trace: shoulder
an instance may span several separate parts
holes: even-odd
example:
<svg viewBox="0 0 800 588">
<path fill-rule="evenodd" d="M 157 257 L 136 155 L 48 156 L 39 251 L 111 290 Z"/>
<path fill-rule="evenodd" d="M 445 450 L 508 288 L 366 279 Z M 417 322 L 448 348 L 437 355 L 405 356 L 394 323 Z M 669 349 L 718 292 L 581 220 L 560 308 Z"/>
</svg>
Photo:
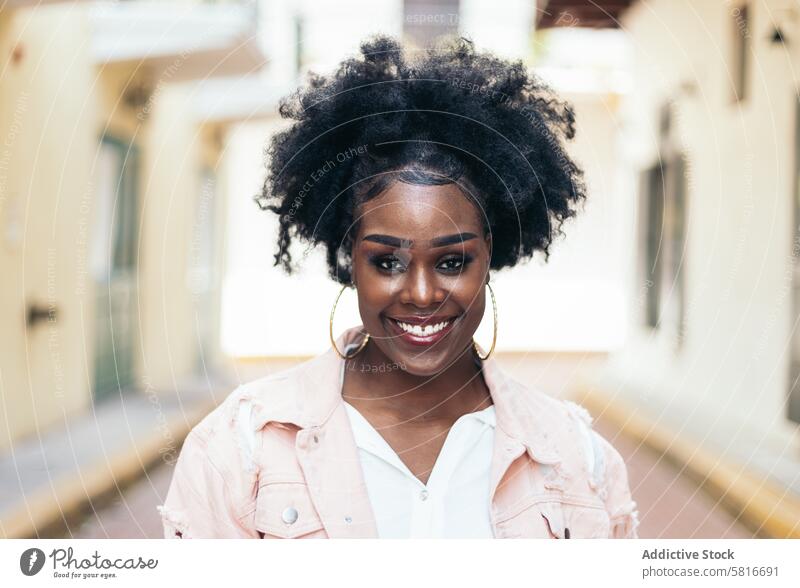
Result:
<svg viewBox="0 0 800 588">
<path fill-rule="evenodd" d="M 190 430 L 181 448 L 167 496 L 163 505 L 159 507 L 163 519 L 166 536 L 199 537 L 257 537 L 253 520 L 259 484 L 260 421 L 284 408 L 296 405 L 287 395 L 293 387 L 287 383 L 293 379 L 293 369 L 238 385 L 221 402 Z"/>
<path fill-rule="evenodd" d="M 210 460 L 220 463 L 219 468 L 229 471 L 233 468 L 252 471 L 255 466 L 254 459 L 260 444 L 259 434 L 269 422 L 289 423 L 301 428 L 307 425 L 308 419 L 319 411 L 324 395 L 317 393 L 335 377 L 334 368 L 326 354 L 314 357 L 300 363 L 293 367 L 260 377 L 240 384 L 213 410 L 192 429 L 190 436 L 207 446 Z M 234 452 L 238 455 L 238 459 L 232 459 Z"/>
<path fill-rule="evenodd" d="M 569 399 L 559 400 L 568 416 L 575 425 L 581 437 L 583 453 L 591 478 L 590 485 L 597 488 L 601 496 L 606 499 L 609 488 L 608 484 L 618 481 L 620 473 L 626 472 L 626 464 L 621 454 L 606 438 L 593 428 L 593 418 L 585 407 Z"/>
<path fill-rule="evenodd" d="M 550 433 L 555 435 L 562 454 L 566 453 L 566 448 L 571 447 L 577 449 L 574 453 L 585 465 L 592 477 L 590 484 L 599 488 L 604 478 L 604 472 L 610 467 L 617 468 L 626 466 L 622 457 L 609 441 L 593 428 L 593 417 L 584 406 L 570 399 L 555 397 L 535 387 L 515 383 L 523 388 L 528 411 L 536 416 L 536 426 L 546 427 Z"/>
<path fill-rule="evenodd" d="M 319 371 L 317 367 L 322 356 L 316 356 L 291 367 L 241 383 L 213 410 L 193 429 L 197 434 L 210 438 L 228 434 L 236 428 L 232 427 L 249 404 L 259 411 L 275 410 L 283 406 L 298 404 L 298 395 L 304 385 L 304 380 L 314 373 Z"/>
<path fill-rule="evenodd" d="M 236 503 L 245 504 L 251 497 L 257 474 L 253 466 L 248 449 L 246 429 L 240 419 L 241 409 L 246 404 L 247 390 L 241 385 L 235 388 L 223 401 L 192 428 L 184 441 L 178 460 L 179 467 L 175 472 L 198 483 L 202 480 L 206 485 L 217 483 L 224 489 L 224 493 Z"/>
<path fill-rule="evenodd" d="M 631 495 L 627 466 L 620 452 L 602 435 L 593 426 L 593 417 L 585 407 L 573 400 L 554 397 L 534 387 L 514 382 L 523 393 L 518 395 L 524 398 L 527 411 L 532 418 L 528 424 L 547 431 L 557 452 L 562 459 L 562 473 L 580 487 L 588 482 L 588 486 L 603 502 L 611 520 L 611 537 L 636 537 L 639 524 L 637 506 Z"/>
<path fill-rule="evenodd" d="M 631 494 L 627 465 L 619 451 L 602 435 L 592 427 L 593 419 L 586 408 L 570 400 L 562 400 L 567 409 L 578 424 L 583 440 L 588 470 L 590 474 L 590 485 L 604 501 L 611 523 L 611 537 L 622 538 L 636 538 L 639 523 L 637 505 Z"/>
<path fill-rule="evenodd" d="M 166 537 L 200 538 L 255 536 L 250 522 L 257 486 L 257 474 L 252 468 L 248 468 L 246 455 L 242 450 L 241 440 L 237 435 L 236 408 L 243 393 L 238 386 L 224 401 L 192 428 L 183 443 L 173 473 L 171 483 L 163 504 L 159 506 L 163 522 Z"/>
<path fill-rule="evenodd" d="M 272 374 L 240 384 L 226 396 L 222 402 L 193 427 L 188 438 L 207 447 L 211 461 L 219 461 L 221 467 L 227 470 L 234 461 L 230 459 L 232 451 L 237 450 L 244 455 L 251 456 L 254 449 L 255 435 L 259 427 L 259 418 L 263 419 L 284 407 L 295 406 L 296 381 L 299 374 L 298 367 Z"/>
</svg>

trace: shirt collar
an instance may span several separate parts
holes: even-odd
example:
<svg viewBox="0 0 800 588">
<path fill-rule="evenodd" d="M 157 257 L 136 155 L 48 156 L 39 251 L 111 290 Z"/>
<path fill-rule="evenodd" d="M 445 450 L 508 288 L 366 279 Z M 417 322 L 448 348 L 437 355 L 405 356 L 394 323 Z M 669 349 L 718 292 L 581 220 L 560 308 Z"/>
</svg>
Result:
<svg viewBox="0 0 800 588">
<path fill-rule="evenodd" d="M 244 384 L 241 400 L 252 400 L 254 425 L 258 431 L 269 422 L 291 423 L 303 429 L 323 426 L 334 412 L 343 402 L 340 382 L 344 361 L 331 347 L 324 353 L 286 371 Z M 532 459 L 542 463 L 556 463 L 561 461 L 553 441 L 557 436 L 557 423 L 561 422 L 555 400 L 535 389 L 524 386 L 505 374 L 494 358 L 481 361 L 483 375 L 493 400 L 495 426 L 511 438 L 523 444 Z M 362 327 L 355 327 L 342 334 L 336 342 L 337 348 L 343 351 L 349 344 L 361 340 Z"/>
</svg>

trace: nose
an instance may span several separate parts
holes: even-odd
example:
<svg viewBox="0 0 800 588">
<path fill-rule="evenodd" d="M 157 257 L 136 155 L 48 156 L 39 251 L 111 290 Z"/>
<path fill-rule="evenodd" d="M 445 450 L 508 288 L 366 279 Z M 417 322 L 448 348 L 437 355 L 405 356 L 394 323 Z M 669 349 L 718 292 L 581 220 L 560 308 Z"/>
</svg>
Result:
<svg viewBox="0 0 800 588">
<path fill-rule="evenodd" d="M 404 276 L 401 294 L 401 302 L 405 304 L 410 304 L 422 308 L 426 308 L 441 303 L 445 300 L 446 293 L 439 285 L 434 272 L 429 271 L 424 267 L 417 266 L 410 269 Z"/>
</svg>

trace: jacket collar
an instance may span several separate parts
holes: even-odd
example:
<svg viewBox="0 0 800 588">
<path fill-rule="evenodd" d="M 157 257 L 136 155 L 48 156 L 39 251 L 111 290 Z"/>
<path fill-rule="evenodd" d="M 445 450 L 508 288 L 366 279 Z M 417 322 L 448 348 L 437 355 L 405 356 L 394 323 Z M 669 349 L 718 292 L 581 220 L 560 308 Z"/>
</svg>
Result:
<svg viewBox="0 0 800 588">
<path fill-rule="evenodd" d="M 340 383 L 340 375 L 345 361 L 330 347 L 326 352 L 287 371 L 245 384 L 253 401 L 253 417 L 256 430 L 260 430 L 269 422 L 291 423 L 303 429 L 322 427 L 342 402 Z M 524 386 L 511 378 L 501 369 L 494 357 L 482 361 L 483 374 L 495 406 L 496 426 L 509 438 L 524 445 L 531 458 L 540 463 L 553 464 L 561 461 L 555 442 L 557 435 L 557 424 L 560 420 L 555 400 L 540 391 Z M 342 334 L 336 342 L 338 349 L 344 350 L 348 344 L 360 340 L 362 327 L 355 327 Z"/>
</svg>

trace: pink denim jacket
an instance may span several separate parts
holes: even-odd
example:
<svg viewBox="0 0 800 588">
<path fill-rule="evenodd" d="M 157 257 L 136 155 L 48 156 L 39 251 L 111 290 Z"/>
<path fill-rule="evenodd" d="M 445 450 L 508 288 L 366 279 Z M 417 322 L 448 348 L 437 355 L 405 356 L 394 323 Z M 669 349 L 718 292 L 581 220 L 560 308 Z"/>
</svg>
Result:
<svg viewBox="0 0 800 588">
<path fill-rule="evenodd" d="M 164 505 L 159 506 L 166 538 L 377 538 L 376 525 L 363 478 L 357 450 L 341 394 L 340 376 L 344 360 L 331 350 L 289 370 L 243 384 L 191 431 L 183 445 Z M 491 522 L 495 538 L 637 538 L 638 514 L 630 493 L 625 463 L 610 443 L 590 428 L 591 418 L 585 409 L 569 401 L 556 399 L 507 377 L 492 358 L 483 362 L 484 376 L 496 408 L 496 427 L 491 469 Z M 358 327 L 345 332 L 336 343 L 342 349 L 357 337 Z"/>
</svg>

